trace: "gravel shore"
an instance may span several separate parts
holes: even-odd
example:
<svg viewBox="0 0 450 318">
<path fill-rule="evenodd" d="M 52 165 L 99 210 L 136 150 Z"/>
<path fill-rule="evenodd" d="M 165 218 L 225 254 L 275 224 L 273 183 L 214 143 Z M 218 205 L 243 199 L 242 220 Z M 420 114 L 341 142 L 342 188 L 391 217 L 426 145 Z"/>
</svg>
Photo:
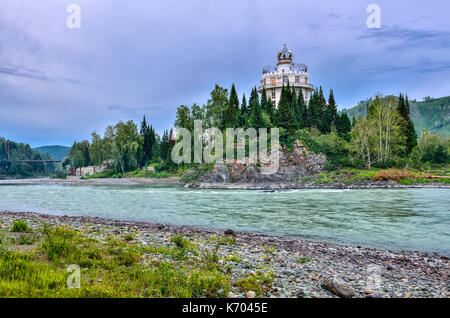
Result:
<svg viewBox="0 0 450 318">
<path fill-rule="evenodd" d="M 88 185 L 111 186 L 124 186 L 147 185 L 174 185 L 179 183 L 178 179 L 177 177 L 159 178 L 102 178 L 82 179 L 78 177 L 68 177 L 65 179 L 39 178 L 19 179 L 6 179 L 0 180 L 0 185 L 21 185 L 44 184 L 51 184 L 74 185 Z"/>
<path fill-rule="evenodd" d="M 448 257 L 420 252 L 406 252 L 398 253 L 385 250 L 337 245 L 289 238 L 242 233 L 235 233 L 229 229 L 226 234 L 234 237 L 235 244 L 221 246 L 218 251 L 220 259 L 219 263 L 225 266 L 231 262 L 233 269 L 231 275 L 237 277 L 263 270 L 271 270 L 275 277 L 272 286 L 263 292 L 265 297 L 339 297 L 349 293 L 355 297 L 449 297 L 449 280 L 450 266 Z M 170 244 L 170 239 L 174 234 L 181 233 L 194 242 L 200 250 L 213 248 L 212 237 L 223 236 L 225 232 L 182 226 L 174 226 L 141 222 L 131 222 L 89 217 L 55 216 L 27 212 L 17 213 L 5 211 L 0 213 L 0 227 L 4 229 L 10 228 L 13 220 L 26 220 L 32 228 L 41 227 L 45 224 L 70 226 L 100 240 L 110 235 L 119 235 L 123 237 L 130 233 L 135 234 L 135 238 L 141 245 L 156 244 L 161 245 Z M 246 297 L 248 294 L 233 290 L 228 297 Z M 335 286 L 326 286 L 332 277 Z"/>
<path fill-rule="evenodd" d="M 450 189 L 450 185 L 437 182 L 433 183 L 404 185 L 393 181 L 365 182 L 363 183 L 345 184 L 341 182 L 333 183 L 321 183 L 317 184 L 312 182 L 306 183 L 285 182 L 281 183 L 277 182 L 267 183 L 210 183 L 198 182 L 186 184 L 180 181 L 178 177 L 158 178 L 104 178 L 82 179 L 78 177 L 69 177 L 65 179 L 38 178 L 22 179 L 0 179 L 0 185 L 31 185 L 48 184 L 71 185 L 115 186 L 137 186 L 142 185 L 146 186 L 157 185 L 180 185 L 188 188 L 205 189 L 230 190 L 278 190 L 301 189 L 360 189 L 413 188 L 439 188 Z"/>
</svg>

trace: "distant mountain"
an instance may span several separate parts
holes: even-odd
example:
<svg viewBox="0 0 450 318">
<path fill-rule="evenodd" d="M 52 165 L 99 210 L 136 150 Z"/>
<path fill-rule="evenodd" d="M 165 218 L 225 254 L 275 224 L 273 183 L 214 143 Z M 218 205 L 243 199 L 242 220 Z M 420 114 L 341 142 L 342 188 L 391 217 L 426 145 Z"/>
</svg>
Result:
<svg viewBox="0 0 450 318">
<path fill-rule="evenodd" d="M 433 134 L 437 134 L 446 136 L 450 136 L 450 96 L 437 98 L 429 98 L 423 101 L 410 101 L 410 107 L 411 117 L 415 127 L 417 135 L 420 136 L 422 130 L 425 129 L 429 130 Z M 346 110 L 351 120 L 355 114 L 356 115 L 361 118 L 365 117 L 367 114 L 367 110 L 373 99 L 369 98 L 368 100 L 362 101 L 356 106 Z"/>
<path fill-rule="evenodd" d="M 52 146 L 44 146 L 33 148 L 33 150 L 37 151 L 40 153 L 44 154 L 48 154 L 53 158 L 51 159 L 61 160 L 65 157 L 66 157 L 69 152 L 71 148 L 66 146 L 54 145 Z"/>
</svg>

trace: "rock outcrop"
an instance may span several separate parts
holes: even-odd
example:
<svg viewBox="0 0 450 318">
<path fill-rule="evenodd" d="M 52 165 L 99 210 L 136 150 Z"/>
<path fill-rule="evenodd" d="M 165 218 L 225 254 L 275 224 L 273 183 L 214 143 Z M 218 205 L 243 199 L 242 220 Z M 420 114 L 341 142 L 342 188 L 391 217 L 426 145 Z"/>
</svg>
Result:
<svg viewBox="0 0 450 318">
<path fill-rule="evenodd" d="M 235 184 L 233 185 L 243 184 L 283 183 L 297 182 L 299 178 L 313 175 L 322 172 L 327 161 L 325 154 L 317 154 L 307 149 L 298 139 L 293 145 L 292 149 L 280 151 L 279 162 L 279 168 L 277 172 L 272 174 L 265 174 L 261 173 L 261 167 L 257 164 L 249 164 L 242 162 L 236 160 L 230 163 L 216 163 L 215 167 L 199 178 L 192 186 L 202 188 L 209 184 Z"/>
<path fill-rule="evenodd" d="M 342 298 L 349 298 L 354 296 L 355 294 L 351 286 L 346 282 L 339 276 L 336 275 L 332 277 L 327 277 L 322 280 L 321 285 L 321 286 L 329 291 L 334 294 Z"/>
</svg>

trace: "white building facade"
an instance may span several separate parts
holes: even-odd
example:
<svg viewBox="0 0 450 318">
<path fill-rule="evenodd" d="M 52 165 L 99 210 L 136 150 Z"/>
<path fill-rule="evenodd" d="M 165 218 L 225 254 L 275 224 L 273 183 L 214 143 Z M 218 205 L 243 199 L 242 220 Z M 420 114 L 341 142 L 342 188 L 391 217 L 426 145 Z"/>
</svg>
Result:
<svg viewBox="0 0 450 318">
<path fill-rule="evenodd" d="M 306 102 L 308 103 L 311 93 L 314 89 L 312 84 L 309 81 L 308 69 L 306 65 L 302 64 L 293 63 L 293 55 L 291 51 L 287 49 L 286 45 L 284 44 L 283 48 L 278 54 L 278 62 L 276 67 L 268 66 L 264 67 L 261 82 L 261 84 L 258 89 L 258 93 L 262 93 L 263 86 L 265 88 L 268 99 L 272 100 L 273 104 L 277 109 L 281 93 L 282 87 L 289 85 L 295 88 L 297 96 L 301 89 Z"/>
</svg>

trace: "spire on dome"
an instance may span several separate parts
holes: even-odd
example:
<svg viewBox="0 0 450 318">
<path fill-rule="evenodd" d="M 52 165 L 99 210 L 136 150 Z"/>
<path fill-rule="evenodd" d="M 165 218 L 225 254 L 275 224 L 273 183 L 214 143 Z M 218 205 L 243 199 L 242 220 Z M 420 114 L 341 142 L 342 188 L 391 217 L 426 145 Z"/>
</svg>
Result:
<svg viewBox="0 0 450 318">
<path fill-rule="evenodd" d="M 278 52 L 278 64 L 292 63 L 292 58 L 293 56 L 291 51 L 287 49 L 286 44 L 284 44 L 282 50 Z"/>
</svg>

